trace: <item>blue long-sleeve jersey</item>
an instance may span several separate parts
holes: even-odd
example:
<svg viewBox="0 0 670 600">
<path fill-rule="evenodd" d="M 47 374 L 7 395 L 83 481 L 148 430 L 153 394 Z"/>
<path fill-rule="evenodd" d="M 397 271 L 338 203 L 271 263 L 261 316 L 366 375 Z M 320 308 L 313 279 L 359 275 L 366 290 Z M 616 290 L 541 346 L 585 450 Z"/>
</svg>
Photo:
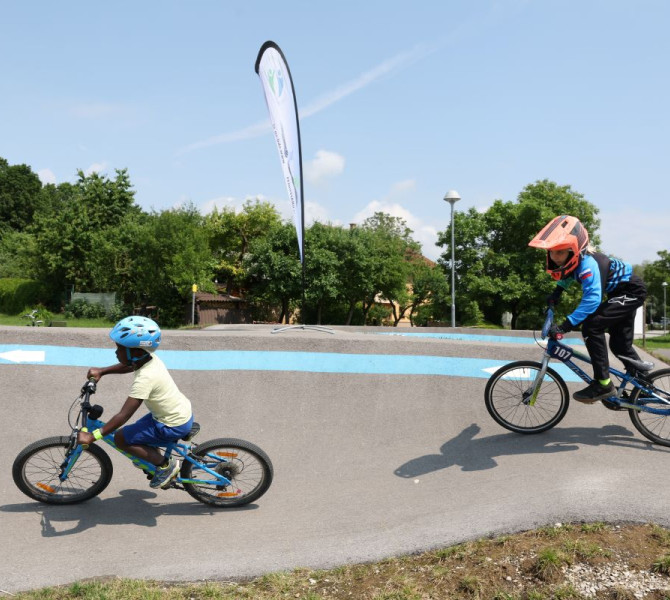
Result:
<svg viewBox="0 0 670 600">
<path fill-rule="evenodd" d="M 633 273 L 632 265 L 615 258 L 610 257 L 598 252 L 583 254 L 578 266 L 571 276 L 558 282 L 558 286 L 566 289 L 575 281 L 579 282 L 582 287 L 582 299 L 577 307 L 567 318 L 573 326 L 579 325 L 588 316 L 596 311 L 607 293 L 612 292 L 620 283 L 629 281 Z"/>
</svg>

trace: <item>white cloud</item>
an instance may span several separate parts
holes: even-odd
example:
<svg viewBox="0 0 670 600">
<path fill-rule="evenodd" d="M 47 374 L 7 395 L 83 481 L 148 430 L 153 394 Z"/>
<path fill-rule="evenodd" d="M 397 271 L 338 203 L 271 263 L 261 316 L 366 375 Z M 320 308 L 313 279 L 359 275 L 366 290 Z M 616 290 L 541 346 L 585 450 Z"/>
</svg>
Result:
<svg viewBox="0 0 670 600">
<path fill-rule="evenodd" d="M 422 254 L 435 262 L 439 257 L 442 251 L 436 244 L 438 236 L 438 230 L 435 225 L 426 223 L 424 220 L 414 215 L 400 203 L 387 200 L 380 201 L 376 200 L 371 202 L 362 210 L 357 213 L 353 218 L 353 222 L 360 223 L 377 212 L 382 212 L 398 218 L 402 218 L 413 232 L 412 238 L 421 244 L 422 248 Z"/>
<path fill-rule="evenodd" d="M 242 204 L 239 200 L 234 197 L 229 196 L 225 197 L 220 197 L 209 200 L 200 205 L 199 212 L 203 215 L 209 215 L 215 208 L 220 211 L 225 208 L 234 208 L 236 212 L 241 208 Z"/>
<path fill-rule="evenodd" d="M 52 184 L 56 184 L 57 182 L 55 174 L 49 168 L 40 170 L 37 174 L 39 178 L 43 185 Z"/>
<path fill-rule="evenodd" d="M 333 223 L 330 219 L 328 209 L 321 205 L 315 202 L 309 201 L 305 203 L 305 225 L 309 226 L 316 221 L 322 223 L 332 223 L 333 225 L 337 225 L 337 223 Z M 293 218 L 291 214 L 291 219 Z"/>
<path fill-rule="evenodd" d="M 336 153 L 325 150 L 317 150 L 316 157 L 305 165 L 305 177 L 310 183 L 317 184 L 328 178 L 334 177 L 342 173 L 345 165 L 345 161 L 344 157 Z"/>
<path fill-rule="evenodd" d="M 104 161 L 100 163 L 95 163 L 91 164 L 88 168 L 83 171 L 87 177 L 93 173 L 102 173 L 108 169 L 108 163 Z"/>
</svg>

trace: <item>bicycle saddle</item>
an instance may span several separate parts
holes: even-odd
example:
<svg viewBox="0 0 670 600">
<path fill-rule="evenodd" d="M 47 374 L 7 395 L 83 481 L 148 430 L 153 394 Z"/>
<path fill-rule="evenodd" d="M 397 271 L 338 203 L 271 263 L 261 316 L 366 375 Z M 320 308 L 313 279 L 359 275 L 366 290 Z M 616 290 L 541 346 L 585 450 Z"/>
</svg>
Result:
<svg viewBox="0 0 670 600">
<path fill-rule="evenodd" d="M 190 441 L 199 433 L 200 429 L 200 424 L 194 421 L 191 431 L 186 435 L 181 438 L 182 440 L 186 441 Z"/>
</svg>

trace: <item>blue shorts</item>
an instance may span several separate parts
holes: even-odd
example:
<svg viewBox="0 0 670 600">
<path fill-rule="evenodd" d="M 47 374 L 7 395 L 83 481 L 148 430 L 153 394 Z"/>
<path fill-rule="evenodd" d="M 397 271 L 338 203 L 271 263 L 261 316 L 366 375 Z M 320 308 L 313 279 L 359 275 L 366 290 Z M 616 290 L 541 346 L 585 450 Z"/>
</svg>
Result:
<svg viewBox="0 0 670 600">
<path fill-rule="evenodd" d="M 131 445 L 144 445 L 155 446 L 164 445 L 176 441 L 189 433 L 193 424 L 193 415 L 185 424 L 175 427 L 170 427 L 155 420 L 150 412 L 133 424 L 123 427 L 122 430 L 125 442 Z"/>
</svg>

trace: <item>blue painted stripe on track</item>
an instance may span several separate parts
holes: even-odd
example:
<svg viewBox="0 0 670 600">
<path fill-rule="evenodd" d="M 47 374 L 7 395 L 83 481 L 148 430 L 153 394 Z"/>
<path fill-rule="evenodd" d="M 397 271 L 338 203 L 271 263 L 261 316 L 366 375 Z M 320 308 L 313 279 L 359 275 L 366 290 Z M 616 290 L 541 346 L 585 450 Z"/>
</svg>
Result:
<svg viewBox="0 0 670 600">
<path fill-rule="evenodd" d="M 364 374 L 413 375 L 431 375 L 482 378 L 489 378 L 491 373 L 484 370 L 499 367 L 510 362 L 490 359 L 413 355 L 355 354 L 270 351 L 188 351 L 160 350 L 160 357 L 169 369 L 198 371 L 209 370 L 293 371 L 298 372 Z M 44 361 L 26 361 L 19 364 L 86 367 L 110 365 L 116 362 L 115 352 L 109 349 L 49 346 L 0 345 L 0 355 L 17 350 L 46 352 Z M 552 365 L 568 382 L 580 380 L 563 364 Z M 0 365 L 17 363 L 0 357 Z"/>
<path fill-rule="evenodd" d="M 514 336 L 502 336 L 474 334 L 449 333 L 409 332 L 380 332 L 373 335 L 401 336 L 410 337 L 424 337 L 465 341 L 504 343 L 525 344 L 537 344 L 534 338 Z M 562 342 L 571 345 L 584 345 L 584 340 L 577 338 L 564 338 Z"/>
</svg>

